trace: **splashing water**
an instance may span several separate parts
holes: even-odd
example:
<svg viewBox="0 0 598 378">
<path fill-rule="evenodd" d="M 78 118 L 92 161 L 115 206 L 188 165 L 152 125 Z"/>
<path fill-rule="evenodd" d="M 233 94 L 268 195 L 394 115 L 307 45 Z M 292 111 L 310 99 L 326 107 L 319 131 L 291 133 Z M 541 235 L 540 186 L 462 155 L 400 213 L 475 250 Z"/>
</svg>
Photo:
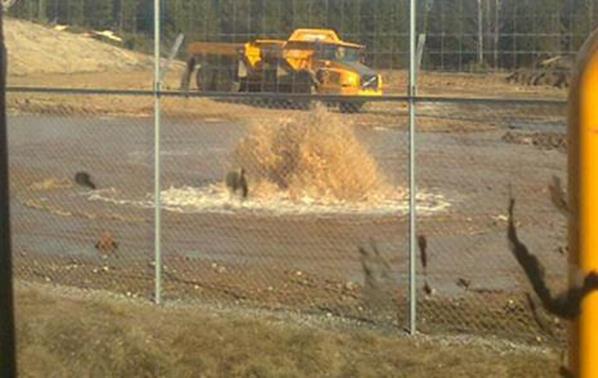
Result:
<svg viewBox="0 0 598 378">
<path fill-rule="evenodd" d="M 321 199 L 327 201 L 332 200 L 361 202 L 384 201 L 395 194 L 387 179 L 380 171 L 375 161 L 354 135 L 351 128 L 337 115 L 329 112 L 323 107 L 317 107 L 314 111 L 281 120 L 280 124 L 256 124 L 251 130 L 248 136 L 242 139 L 232 154 L 232 166 L 245 168 L 253 196 L 263 198 L 275 196 L 277 192 L 283 191 L 292 199 L 300 199 L 306 197 Z"/>
<path fill-rule="evenodd" d="M 170 188 L 161 192 L 162 205 L 165 210 L 185 213 L 214 212 L 237 212 L 242 211 L 275 214 L 332 214 L 353 213 L 376 214 L 406 214 L 408 210 L 408 195 L 404 189 L 393 187 L 368 152 L 354 135 L 351 128 L 337 115 L 329 112 L 323 107 L 318 107 L 313 112 L 285 118 L 276 124 L 255 124 L 233 151 L 231 159 L 233 168 L 244 167 L 248 179 L 250 191 L 249 198 L 243 201 L 231 197 L 222 182 L 197 188 L 188 186 Z M 417 196 L 417 209 L 420 214 L 428 214 L 446 210 L 451 204 L 440 194 L 435 194 L 420 190 Z M 115 192 L 93 194 L 89 199 L 147 208 L 153 207 L 153 198 L 149 193 L 143 200 L 129 200 L 122 198 Z"/>
<path fill-rule="evenodd" d="M 403 215 L 408 213 L 409 205 L 407 196 L 398 196 L 389 199 L 372 202 L 364 201 L 360 202 L 315 198 L 307 196 L 299 198 L 291 198 L 287 192 L 279 191 L 269 197 L 251 197 L 245 201 L 241 201 L 235 198 L 231 200 L 228 192 L 222 184 L 215 184 L 199 188 L 189 187 L 172 187 L 161 192 L 161 200 L 163 208 L 168 211 L 183 213 L 232 213 L 243 212 L 273 215 L 312 214 L 318 215 L 329 214 L 390 214 Z M 144 199 L 133 200 L 122 197 L 116 190 L 90 193 L 89 200 L 101 201 L 117 205 L 150 208 L 154 206 L 153 198 L 149 193 Z M 420 191 L 417 195 L 417 210 L 419 215 L 428 215 L 446 210 L 451 206 L 444 196 Z"/>
</svg>

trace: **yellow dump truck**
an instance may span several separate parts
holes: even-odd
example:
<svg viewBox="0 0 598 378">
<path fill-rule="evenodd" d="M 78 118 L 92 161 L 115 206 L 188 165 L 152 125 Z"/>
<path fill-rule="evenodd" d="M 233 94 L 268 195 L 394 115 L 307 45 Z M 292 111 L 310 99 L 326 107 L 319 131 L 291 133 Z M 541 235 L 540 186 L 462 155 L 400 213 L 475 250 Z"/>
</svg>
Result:
<svg viewBox="0 0 598 378">
<path fill-rule="evenodd" d="M 260 39 L 241 44 L 230 43 L 198 42 L 190 43 L 187 49 L 188 56 L 187 67 L 182 78 L 181 89 L 188 90 L 191 78 L 196 70 L 196 88 L 201 91 L 230 92 L 255 92 L 317 94 L 376 96 L 382 95 L 382 79 L 380 74 L 363 64 L 363 45 L 356 44 L 342 41 L 335 31 L 327 29 L 296 29 L 287 40 Z M 340 101 L 337 102 L 341 111 L 355 112 L 360 110 L 365 100 Z"/>
</svg>

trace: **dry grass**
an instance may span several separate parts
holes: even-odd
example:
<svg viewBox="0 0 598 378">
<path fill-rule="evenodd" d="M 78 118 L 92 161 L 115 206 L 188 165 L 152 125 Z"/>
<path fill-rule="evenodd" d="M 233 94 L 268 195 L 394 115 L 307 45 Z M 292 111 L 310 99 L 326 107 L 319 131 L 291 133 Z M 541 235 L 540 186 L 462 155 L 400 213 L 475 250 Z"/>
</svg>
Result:
<svg viewBox="0 0 598 378">
<path fill-rule="evenodd" d="M 504 350 L 481 347 L 479 343 L 430 341 L 419 337 L 414 339 L 364 330 L 343 330 L 312 319 L 299 326 L 297 317 L 264 313 L 244 314 L 229 310 L 208 309 L 204 307 L 160 308 L 144 303 L 127 301 L 101 292 L 83 294 L 77 291 L 39 286 L 20 287 L 17 291 L 18 347 L 21 377 L 103 376 L 142 377 L 309 377 L 327 376 L 338 377 L 475 377 L 483 376 L 502 377 L 531 377 L 556 376 L 557 358 L 551 353 L 533 353 L 524 349 Z"/>
</svg>

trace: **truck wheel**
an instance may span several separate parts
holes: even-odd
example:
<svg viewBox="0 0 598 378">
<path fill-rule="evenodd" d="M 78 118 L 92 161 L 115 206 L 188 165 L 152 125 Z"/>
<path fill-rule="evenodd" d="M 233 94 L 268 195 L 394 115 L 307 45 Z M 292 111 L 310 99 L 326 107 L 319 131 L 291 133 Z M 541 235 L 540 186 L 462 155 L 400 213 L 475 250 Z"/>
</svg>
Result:
<svg viewBox="0 0 598 378">
<path fill-rule="evenodd" d="M 365 103 L 363 102 L 340 102 L 339 105 L 339 109 L 341 113 L 359 113 L 362 109 Z"/>
<path fill-rule="evenodd" d="M 220 69 L 215 72 L 215 90 L 219 92 L 235 92 L 239 90 L 235 86 L 235 84 L 232 73 L 228 70 L 224 69 Z"/>
<path fill-rule="evenodd" d="M 249 92 L 249 85 L 246 78 L 240 78 L 238 82 L 238 92 Z"/>
<path fill-rule="evenodd" d="M 310 73 L 306 71 L 302 71 L 297 73 L 294 78 L 292 91 L 293 93 L 308 94 L 315 94 L 315 83 Z"/>
<path fill-rule="evenodd" d="M 294 79 L 292 91 L 293 93 L 302 94 L 308 94 L 312 95 L 317 93 L 315 83 L 310 73 L 306 71 L 302 71 L 297 74 Z M 297 108 L 305 110 L 313 109 L 315 105 L 314 101 L 310 99 L 303 99 L 301 100 L 297 100 Z"/>
<path fill-rule="evenodd" d="M 198 68 L 196 75 L 196 83 L 198 90 L 202 92 L 214 90 L 214 83 L 215 79 L 213 70 L 209 69 L 210 68 L 206 66 L 202 66 Z"/>
<path fill-rule="evenodd" d="M 228 70 L 218 69 L 220 68 L 208 65 L 204 65 L 197 70 L 196 79 L 196 83 L 198 90 L 203 92 L 206 91 L 229 92 L 238 91 L 238 88 L 232 76 Z"/>
</svg>

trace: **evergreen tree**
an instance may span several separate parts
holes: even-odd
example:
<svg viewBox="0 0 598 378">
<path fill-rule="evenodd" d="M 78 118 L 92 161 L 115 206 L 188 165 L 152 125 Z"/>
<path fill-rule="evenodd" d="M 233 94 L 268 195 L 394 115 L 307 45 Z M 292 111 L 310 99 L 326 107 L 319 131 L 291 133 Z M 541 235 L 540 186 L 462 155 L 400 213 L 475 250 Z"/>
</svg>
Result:
<svg viewBox="0 0 598 378">
<path fill-rule="evenodd" d="M 113 20 L 113 4 L 112 0 L 86 0 L 84 6 L 84 12 L 86 21 L 86 24 L 94 28 L 101 29 L 109 29 L 114 25 Z"/>
<path fill-rule="evenodd" d="M 510 69 L 521 66 L 532 66 L 545 57 L 577 51 L 594 27 L 598 26 L 598 0 L 480 0 L 419 0 L 417 33 L 427 33 L 424 67 L 429 68 L 451 70 L 464 70 L 477 61 L 479 29 L 483 31 L 484 61 L 497 67 Z M 286 39 L 295 28 L 304 27 L 329 28 L 337 30 L 343 39 L 367 45 L 367 62 L 378 67 L 406 67 L 408 55 L 409 0 L 162 0 L 164 37 L 168 37 L 184 32 L 187 41 L 195 40 L 244 42 L 259 37 Z M 147 39 L 153 38 L 153 0 L 19 0 L 9 11 L 9 15 L 41 22 L 56 22 L 97 29 L 110 29 L 123 33 L 132 33 Z M 482 24 L 478 23 L 478 3 L 482 11 Z"/>
<path fill-rule="evenodd" d="M 85 25 L 84 8 L 84 3 L 79 0 L 68 0 L 66 3 L 66 15 L 64 21 L 66 24 L 75 25 Z"/>
</svg>

